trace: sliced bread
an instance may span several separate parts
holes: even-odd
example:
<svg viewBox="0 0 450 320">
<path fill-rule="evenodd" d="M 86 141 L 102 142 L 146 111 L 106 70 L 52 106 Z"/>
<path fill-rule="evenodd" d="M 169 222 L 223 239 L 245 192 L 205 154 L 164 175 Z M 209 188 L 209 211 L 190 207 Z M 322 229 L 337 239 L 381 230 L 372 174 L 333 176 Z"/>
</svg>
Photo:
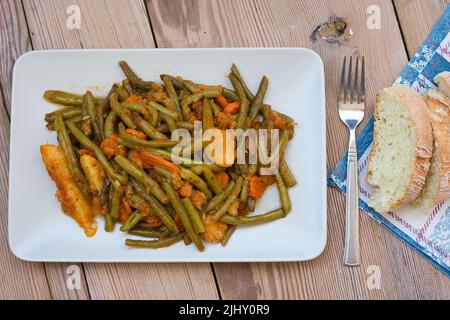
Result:
<svg viewBox="0 0 450 320">
<path fill-rule="evenodd" d="M 374 128 L 374 134 L 372 150 L 370 155 L 366 180 L 373 188 L 373 194 L 368 204 L 379 212 L 387 212 L 401 205 L 415 200 L 423 188 L 431 160 L 433 139 L 429 113 L 422 97 L 417 92 L 406 86 L 400 86 L 383 89 L 376 97 L 374 115 L 375 119 Z"/>
<path fill-rule="evenodd" d="M 413 204 L 426 208 L 429 208 L 442 201 L 450 197 L 450 185 L 449 181 L 450 177 L 450 112 L 449 101 L 445 96 L 435 89 L 431 89 L 423 96 L 430 111 L 430 116 L 433 132 L 434 141 L 433 146 L 433 151 L 431 163 L 426 180 L 425 185 L 422 191 Z"/>
</svg>

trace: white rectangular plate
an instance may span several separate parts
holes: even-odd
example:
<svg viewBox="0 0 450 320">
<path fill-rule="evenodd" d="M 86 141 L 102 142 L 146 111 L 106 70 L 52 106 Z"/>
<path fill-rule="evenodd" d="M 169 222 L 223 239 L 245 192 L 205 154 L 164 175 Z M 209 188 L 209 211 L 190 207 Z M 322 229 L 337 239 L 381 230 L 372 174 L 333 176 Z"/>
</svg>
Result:
<svg viewBox="0 0 450 320">
<path fill-rule="evenodd" d="M 25 260 L 38 261 L 134 262 L 202 262 L 273 261 L 299 261 L 315 258 L 323 251 L 326 241 L 326 138 L 323 64 L 319 56 L 311 50 L 298 48 L 263 48 L 231 49 L 213 49 L 63 50 L 30 52 L 19 58 L 14 69 L 11 130 L 9 197 L 9 240 L 11 249 L 17 257 Z M 64 215 L 54 195 L 56 190 L 45 169 L 40 156 L 39 145 L 47 143 L 56 143 L 56 134 L 45 129 L 44 114 L 57 108 L 44 100 L 41 95 L 48 88 L 82 93 L 88 88 L 96 94 L 105 94 L 113 83 L 121 81 L 124 77 L 117 62 L 126 59 L 131 66 L 143 79 L 159 81 L 159 75 L 165 73 L 182 76 L 200 83 L 223 84 L 232 87 L 226 77 L 232 63 L 236 63 L 250 88 L 255 92 L 263 74 L 269 77 L 269 86 L 265 101 L 274 108 L 293 117 L 298 124 L 294 137 L 287 149 L 287 160 L 299 184 L 290 190 L 293 210 L 286 218 L 265 224 L 238 228 L 226 247 L 219 245 L 208 245 L 202 254 L 193 245 L 186 247 L 182 242 L 172 247 L 157 250 L 128 248 L 124 243 L 126 235 L 117 230 L 112 233 L 103 232 L 103 219 L 99 218 L 99 230 L 93 238 L 87 238 L 80 227 L 70 218 Z M 272 187 L 257 204 L 256 215 L 280 206 L 276 188 Z"/>
</svg>

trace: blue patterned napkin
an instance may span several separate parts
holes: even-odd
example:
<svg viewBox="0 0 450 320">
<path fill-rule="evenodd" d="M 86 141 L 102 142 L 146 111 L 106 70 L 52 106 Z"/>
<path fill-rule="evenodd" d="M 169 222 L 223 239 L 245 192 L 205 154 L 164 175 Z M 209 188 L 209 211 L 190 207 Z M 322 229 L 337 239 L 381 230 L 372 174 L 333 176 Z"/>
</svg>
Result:
<svg viewBox="0 0 450 320">
<path fill-rule="evenodd" d="M 378 222 L 414 248 L 450 278 L 450 199 L 429 210 L 421 210 L 416 208 L 408 207 L 384 214 L 378 213 L 367 205 L 367 201 L 371 194 L 371 187 L 364 181 L 367 169 L 368 156 L 372 145 L 373 135 L 373 115 L 366 126 L 357 137 L 358 153 L 358 165 L 360 190 L 359 203 L 361 209 Z M 420 92 L 435 87 L 433 77 L 443 71 L 450 71 L 450 6 L 437 23 L 428 37 L 394 83 L 397 84 L 406 84 Z M 329 184 L 335 186 L 345 193 L 346 187 L 346 170 L 347 156 L 343 157 L 329 177 Z"/>
</svg>

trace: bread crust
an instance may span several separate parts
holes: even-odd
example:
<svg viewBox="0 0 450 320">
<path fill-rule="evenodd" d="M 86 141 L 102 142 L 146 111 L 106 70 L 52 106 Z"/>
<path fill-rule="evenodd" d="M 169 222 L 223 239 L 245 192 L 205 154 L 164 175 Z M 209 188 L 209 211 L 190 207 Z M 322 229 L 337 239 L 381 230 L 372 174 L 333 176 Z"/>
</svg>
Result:
<svg viewBox="0 0 450 320">
<path fill-rule="evenodd" d="M 424 186 L 426 177 L 429 169 L 432 155 L 433 143 L 432 129 L 431 125 L 429 112 L 423 98 L 414 90 L 406 86 L 398 86 L 383 89 L 376 95 L 374 112 L 376 119 L 379 115 L 379 104 L 381 96 L 386 94 L 394 98 L 403 106 L 404 106 L 410 115 L 415 127 L 416 137 L 415 157 L 412 166 L 412 171 L 406 189 L 402 198 L 395 202 L 390 206 L 389 210 L 393 209 L 403 204 L 409 203 L 416 199 Z M 376 148 L 373 148 L 369 156 L 369 169 L 365 180 L 370 184 L 370 163 Z M 376 143 L 378 133 L 374 130 L 373 142 Z"/>
<path fill-rule="evenodd" d="M 434 138 L 434 143 L 438 145 L 439 149 L 438 150 L 441 161 L 439 189 L 433 200 L 435 204 L 436 204 L 446 199 L 450 198 L 450 102 L 448 98 L 436 90 L 433 89 L 428 92 L 426 97 L 427 105 L 430 111 L 432 125 Z"/>
</svg>

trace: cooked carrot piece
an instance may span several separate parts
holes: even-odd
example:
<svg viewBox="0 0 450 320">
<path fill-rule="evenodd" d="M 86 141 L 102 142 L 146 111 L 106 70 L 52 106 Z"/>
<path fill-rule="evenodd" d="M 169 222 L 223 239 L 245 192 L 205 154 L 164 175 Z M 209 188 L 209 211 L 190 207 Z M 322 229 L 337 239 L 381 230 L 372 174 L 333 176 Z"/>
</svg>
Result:
<svg viewBox="0 0 450 320">
<path fill-rule="evenodd" d="M 249 189 L 249 193 L 252 197 L 256 199 L 256 200 L 261 198 L 263 195 L 265 191 L 267 186 L 266 185 L 259 176 L 253 176 L 250 180 Z"/>
<path fill-rule="evenodd" d="M 156 166 L 159 166 L 163 168 L 172 172 L 178 173 L 182 172 L 178 166 L 171 162 L 153 154 L 150 152 L 144 150 L 140 150 L 139 152 L 139 156 L 141 160 L 144 167 L 144 168 L 148 168 Z"/>
<path fill-rule="evenodd" d="M 138 95 L 132 95 L 127 98 L 126 98 L 125 102 L 137 103 L 141 103 L 142 101 L 142 97 Z"/>
<path fill-rule="evenodd" d="M 235 102 L 230 103 L 225 107 L 223 112 L 228 115 L 232 115 L 238 112 L 240 108 L 240 102 L 237 101 Z"/>
<path fill-rule="evenodd" d="M 123 156 L 127 154 L 127 150 L 125 147 L 118 144 L 118 136 L 114 134 L 113 134 L 102 142 L 100 146 L 100 147 L 104 153 L 107 157 L 109 159 L 114 156 L 119 155 L 123 155 Z"/>
<path fill-rule="evenodd" d="M 123 197 L 122 198 L 120 206 L 119 221 L 122 224 L 126 222 L 129 217 L 132 213 L 132 210 L 130 205 L 128 201 Z"/>
<path fill-rule="evenodd" d="M 178 190 L 179 195 L 182 197 L 191 197 L 192 193 L 192 186 L 191 184 L 187 182 L 183 182 Z"/>
<path fill-rule="evenodd" d="M 221 171 L 223 172 L 217 172 L 216 174 L 216 178 L 221 188 L 224 189 L 227 187 L 230 179 L 229 175 L 225 172 Z"/>
<path fill-rule="evenodd" d="M 161 226 L 162 224 L 162 222 L 160 218 L 153 214 L 149 214 L 149 215 L 143 217 L 142 219 L 151 227 L 156 228 Z"/>
<path fill-rule="evenodd" d="M 195 190 L 193 190 L 191 195 L 191 199 L 193 203 L 193 204 L 197 209 L 201 210 L 206 202 L 207 198 L 205 194 L 199 191 Z"/>
<path fill-rule="evenodd" d="M 146 139 L 147 136 L 142 132 L 141 131 L 129 128 L 128 127 L 125 131 L 127 134 L 137 137 L 137 138 Z"/>
<path fill-rule="evenodd" d="M 224 108 L 228 105 L 228 101 L 226 99 L 223 95 L 219 95 L 216 99 L 217 103 L 223 108 Z"/>
<path fill-rule="evenodd" d="M 275 181 L 276 181 L 274 176 L 268 175 L 264 175 L 260 177 L 261 181 L 267 186 L 269 186 L 275 183 Z"/>
<path fill-rule="evenodd" d="M 205 85 L 201 85 L 197 86 L 197 89 L 201 91 L 204 91 L 209 89 L 209 87 Z"/>
</svg>

